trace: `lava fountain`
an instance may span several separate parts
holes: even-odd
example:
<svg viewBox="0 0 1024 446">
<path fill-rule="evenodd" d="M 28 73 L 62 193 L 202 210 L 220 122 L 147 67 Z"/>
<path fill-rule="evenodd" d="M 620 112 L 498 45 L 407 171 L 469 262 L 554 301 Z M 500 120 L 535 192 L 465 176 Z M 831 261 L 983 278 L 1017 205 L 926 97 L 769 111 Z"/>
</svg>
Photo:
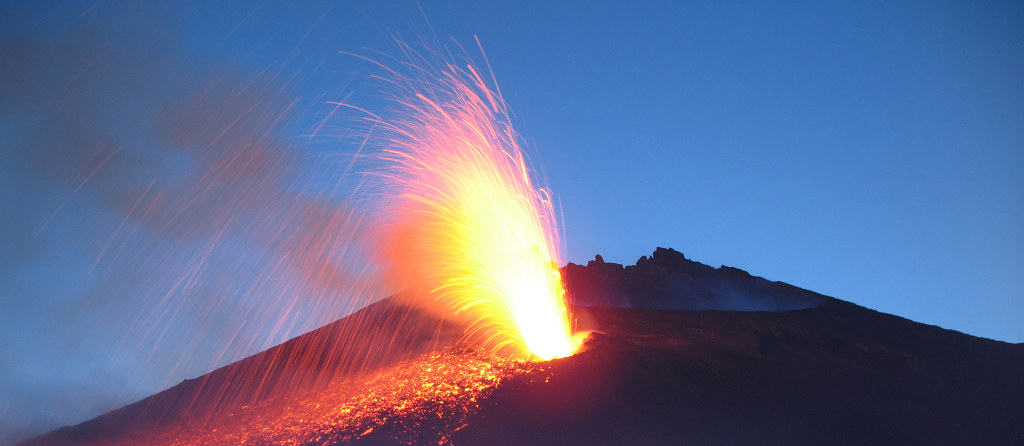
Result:
<svg viewBox="0 0 1024 446">
<path fill-rule="evenodd" d="M 353 191 L 351 214 L 334 215 L 321 231 L 306 232 L 294 252 L 299 257 L 311 253 L 319 260 L 346 242 L 355 244 L 337 263 L 315 261 L 318 279 L 321 272 L 352 264 L 352 271 L 369 271 L 354 279 L 353 292 L 375 285 L 383 272 L 389 289 L 402 290 L 391 299 L 380 301 L 328 325 L 88 423 L 42 438 L 35 445 L 104 444 L 105 445 L 343 444 L 364 439 L 372 444 L 445 444 L 450 434 L 463 428 L 478 408 L 505 380 L 532 375 L 538 380 L 550 372 L 545 360 L 572 355 L 580 340 L 567 307 L 560 265 L 558 225 L 550 191 L 538 186 L 509 119 L 508 108 L 494 82 L 489 84 L 472 63 L 458 65 L 434 52 L 425 57 L 400 42 L 405 57 L 394 69 L 380 62 L 387 75 L 379 76 L 394 107 L 390 112 L 378 115 L 344 103 L 372 126 L 363 136 L 374 143 L 365 156 L 355 155 L 366 175 L 360 176 Z M 108 432 L 94 426 L 120 426 Z M 249 166 L 244 152 L 238 162 Z M 325 273 L 325 283 L 338 277 Z"/>
<path fill-rule="evenodd" d="M 418 61 L 402 64 L 413 72 L 405 76 L 389 68 L 388 86 L 393 87 L 391 99 L 396 106 L 396 119 L 372 118 L 374 125 L 383 130 L 381 158 L 384 168 L 372 174 L 384 187 L 384 210 L 388 223 L 382 230 L 385 256 L 395 283 L 416 302 L 467 323 L 466 339 L 473 344 L 526 359 L 534 355 L 544 360 L 572 355 L 575 345 L 563 285 L 558 269 L 559 247 L 557 225 L 550 192 L 536 186 L 510 120 L 507 107 L 497 87 L 492 89 L 471 63 L 461 67 L 447 61 L 429 60 L 410 50 L 405 53 Z"/>
</svg>

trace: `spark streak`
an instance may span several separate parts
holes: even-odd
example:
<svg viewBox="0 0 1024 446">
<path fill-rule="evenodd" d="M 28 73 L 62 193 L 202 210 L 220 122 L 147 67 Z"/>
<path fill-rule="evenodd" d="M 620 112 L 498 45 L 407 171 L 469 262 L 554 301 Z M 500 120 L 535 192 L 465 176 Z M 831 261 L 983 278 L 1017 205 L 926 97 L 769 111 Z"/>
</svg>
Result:
<svg viewBox="0 0 1024 446">
<path fill-rule="evenodd" d="M 467 339 L 497 351 L 507 351 L 525 358 L 531 354 L 546 360 L 571 355 L 574 349 L 569 314 L 565 305 L 563 284 L 558 270 L 558 244 L 557 224 L 549 191 L 536 188 L 500 92 L 490 88 L 472 65 L 460 67 L 451 62 L 425 59 L 404 45 L 405 54 L 414 61 L 404 65 L 413 71 L 408 76 L 389 69 L 394 78 L 387 81 L 396 89 L 392 100 L 397 104 L 399 119 L 375 121 L 388 133 L 382 158 L 387 166 L 376 175 L 387 188 L 386 208 L 390 224 L 385 228 L 386 252 L 398 283 L 449 315 L 453 314 L 469 323 Z"/>
</svg>

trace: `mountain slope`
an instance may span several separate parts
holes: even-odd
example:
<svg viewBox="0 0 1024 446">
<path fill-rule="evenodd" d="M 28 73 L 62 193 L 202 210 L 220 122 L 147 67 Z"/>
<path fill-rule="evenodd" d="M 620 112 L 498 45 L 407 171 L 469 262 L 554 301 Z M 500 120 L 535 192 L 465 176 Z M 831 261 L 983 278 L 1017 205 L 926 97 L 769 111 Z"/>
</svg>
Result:
<svg viewBox="0 0 1024 446">
<path fill-rule="evenodd" d="M 595 330 L 578 355 L 541 363 L 523 363 L 496 358 L 456 345 L 461 328 L 388 298 L 345 319 L 111 413 L 26 443 L 34 445 L 108 444 L 260 444 L 462 444 L 466 445 L 659 444 L 902 444 L 1020 444 L 1024 434 L 1024 344 L 1008 344 L 909 321 L 778 282 L 771 282 L 730 267 L 713 268 L 687 260 L 677 251 L 661 249 L 628 268 L 595 259 L 586 266 L 569 264 L 563 271 L 582 328 Z"/>
<path fill-rule="evenodd" d="M 1024 379 L 1024 347 L 969 336 L 865 309 L 845 302 L 831 301 L 817 308 L 782 312 L 660 311 L 600 307 L 589 310 L 606 334 L 592 339 L 590 350 L 556 362 L 546 383 L 530 378 L 509 380 L 482 408 L 477 419 L 455 437 L 457 444 L 831 444 L 1019 444 L 1024 435 Z"/>
</svg>

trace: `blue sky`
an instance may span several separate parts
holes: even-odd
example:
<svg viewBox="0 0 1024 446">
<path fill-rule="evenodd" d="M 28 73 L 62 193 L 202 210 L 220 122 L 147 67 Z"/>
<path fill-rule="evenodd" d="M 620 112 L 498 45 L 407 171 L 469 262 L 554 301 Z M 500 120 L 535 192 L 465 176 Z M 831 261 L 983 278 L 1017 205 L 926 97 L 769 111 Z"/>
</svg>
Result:
<svg viewBox="0 0 1024 446">
<path fill-rule="evenodd" d="M 394 36 L 461 43 L 479 64 L 482 60 L 473 38 L 479 38 L 517 127 L 562 209 L 567 261 L 584 263 L 596 254 L 627 265 L 661 245 L 713 266 L 724 264 L 916 321 L 1010 342 L 1024 342 L 1024 27 L 1024 5 L 1012 2 L 695 3 L 683 2 L 360 2 L 184 2 L 173 7 L 93 0 L 81 2 L 21 2 L 0 7 L 0 211 L 0 328 L 0 442 L 92 416 L 297 334 L 346 311 L 347 305 L 322 301 L 335 290 L 301 276 L 306 258 L 281 268 L 279 260 L 292 246 L 314 243 L 307 236 L 281 237 L 280 232 L 333 228 L 347 203 L 310 197 L 301 192 L 329 188 L 355 146 L 353 122 L 332 118 L 330 101 L 346 100 L 372 109 L 381 105 L 369 64 L 345 53 L 395 52 Z M 217 184 L 219 195 L 192 200 L 208 179 L 189 176 L 221 165 L 219 155 L 241 153 L 250 138 L 268 150 L 232 184 Z M 272 331 L 258 324 L 278 314 L 294 294 L 312 295 Z M 186 209 L 182 215 L 148 203 L 155 196 Z M 304 217 L 283 217 L 300 208 Z"/>
</svg>

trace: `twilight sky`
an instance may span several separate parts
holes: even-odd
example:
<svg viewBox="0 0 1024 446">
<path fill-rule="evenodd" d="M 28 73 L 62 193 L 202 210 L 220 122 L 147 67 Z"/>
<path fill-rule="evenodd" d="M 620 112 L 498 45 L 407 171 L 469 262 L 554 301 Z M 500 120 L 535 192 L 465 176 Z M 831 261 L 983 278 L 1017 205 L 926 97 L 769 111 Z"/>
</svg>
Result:
<svg viewBox="0 0 1024 446">
<path fill-rule="evenodd" d="M 396 54 L 395 33 L 409 40 L 458 41 L 481 66 L 477 35 L 527 148 L 562 207 L 566 261 L 584 263 L 600 252 L 606 260 L 628 264 L 664 245 L 711 266 L 724 264 L 913 320 L 999 340 L 1024 343 L 1024 29 L 1024 6 L 1017 2 L 859 2 L 832 5 L 792 2 L 689 4 L 685 2 L 460 2 L 203 1 L 165 7 L 115 1 L 5 2 L 0 8 L 0 354 L 0 444 L 90 417 L 200 374 L 342 316 L 356 304 L 344 295 L 374 295 L 373 284 L 351 285 L 366 274 L 342 259 L 360 248 L 349 210 L 360 205 L 340 191 L 352 185 L 340 181 L 367 128 L 329 103 L 340 100 L 376 111 L 382 104 L 372 65 L 352 55 Z"/>
</svg>

